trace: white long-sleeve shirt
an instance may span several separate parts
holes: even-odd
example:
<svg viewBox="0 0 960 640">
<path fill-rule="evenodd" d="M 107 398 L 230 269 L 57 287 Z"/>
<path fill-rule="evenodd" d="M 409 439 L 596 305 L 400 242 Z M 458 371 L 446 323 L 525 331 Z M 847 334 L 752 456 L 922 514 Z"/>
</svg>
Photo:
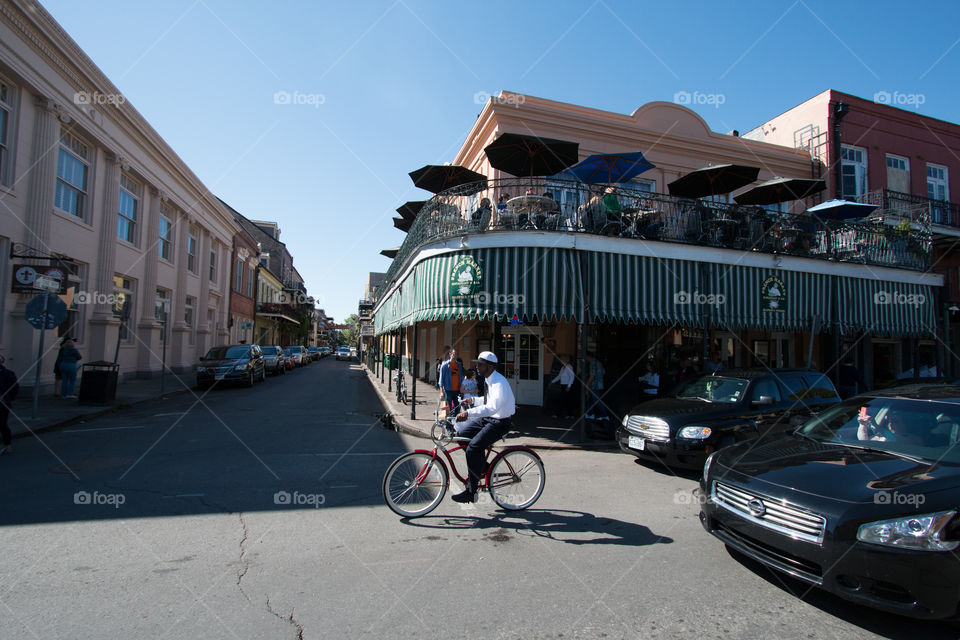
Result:
<svg viewBox="0 0 960 640">
<path fill-rule="evenodd" d="M 482 402 L 467 409 L 468 416 L 472 418 L 488 417 L 498 419 L 505 419 L 513 416 L 516 410 L 514 395 L 508 381 L 499 372 L 495 371 L 485 380 L 486 394 L 486 402 Z M 477 397 L 474 401 L 482 400 Z"/>
<path fill-rule="evenodd" d="M 563 366 L 559 373 L 552 381 L 552 383 L 560 382 L 561 385 L 565 387 L 571 387 L 575 380 L 575 375 L 571 365 L 569 364 Z"/>
</svg>

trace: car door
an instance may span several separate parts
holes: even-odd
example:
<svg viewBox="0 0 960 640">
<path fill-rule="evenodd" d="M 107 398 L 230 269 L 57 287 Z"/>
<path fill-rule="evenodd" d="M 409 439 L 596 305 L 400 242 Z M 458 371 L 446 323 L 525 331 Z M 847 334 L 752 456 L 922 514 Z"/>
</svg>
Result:
<svg viewBox="0 0 960 640">
<path fill-rule="evenodd" d="M 748 391 L 748 399 L 759 434 L 764 435 L 774 430 L 783 430 L 778 426 L 779 419 L 786 406 L 785 395 L 781 387 L 773 376 L 763 376 L 753 381 Z M 769 397 L 773 400 L 772 404 L 763 405 L 759 404 L 761 397 Z"/>
<path fill-rule="evenodd" d="M 785 373 L 778 376 L 778 381 L 783 389 L 785 396 L 785 404 L 781 418 L 781 422 L 785 429 L 797 426 L 805 422 L 812 413 L 810 409 L 812 396 L 811 391 L 804 377 L 798 373 Z"/>
</svg>

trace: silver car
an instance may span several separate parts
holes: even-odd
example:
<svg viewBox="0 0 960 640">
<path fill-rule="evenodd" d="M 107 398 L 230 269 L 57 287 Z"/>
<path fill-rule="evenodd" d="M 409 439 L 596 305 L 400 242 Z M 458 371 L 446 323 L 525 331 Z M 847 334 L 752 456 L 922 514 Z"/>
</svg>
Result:
<svg viewBox="0 0 960 640">
<path fill-rule="evenodd" d="M 265 370 L 274 375 L 281 375 L 286 373 L 286 364 L 283 349 L 279 346 L 262 346 L 261 349 L 263 355 Z"/>
</svg>

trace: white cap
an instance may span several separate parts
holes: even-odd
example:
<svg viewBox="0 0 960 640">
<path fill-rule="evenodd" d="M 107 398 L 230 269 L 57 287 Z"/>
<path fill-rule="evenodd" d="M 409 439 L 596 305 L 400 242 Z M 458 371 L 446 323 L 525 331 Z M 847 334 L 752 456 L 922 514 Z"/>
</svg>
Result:
<svg viewBox="0 0 960 640">
<path fill-rule="evenodd" d="M 485 361 L 492 364 L 497 364 L 498 362 L 497 356 L 493 353 L 488 351 L 482 351 L 478 356 L 477 361 Z"/>
</svg>

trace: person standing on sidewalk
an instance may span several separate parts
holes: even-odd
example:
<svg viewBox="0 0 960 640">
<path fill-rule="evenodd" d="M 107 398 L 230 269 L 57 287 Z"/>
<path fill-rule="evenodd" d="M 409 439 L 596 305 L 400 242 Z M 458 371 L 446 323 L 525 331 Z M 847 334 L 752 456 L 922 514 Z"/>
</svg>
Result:
<svg viewBox="0 0 960 640">
<path fill-rule="evenodd" d="M 64 336 L 60 343 L 57 356 L 54 365 L 54 377 L 55 381 L 54 386 L 54 397 L 60 397 L 61 395 L 60 388 L 62 384 L 62 374 L 60 370 L 60 366 L 64 345 L 70 338 L 69 336 Z"/>
<path fill-rule="evenodd" d="M 75 348 L 75 344 L 71 339 L 67 339 L 64 343 L 60 356 L 61 363 L 60 368 L 62 376 L 62 380 L 61 395 L 65 398 L 71 399 L 76 397 L 75 392 L 78 363 L 82 358 L 80 352 Z"/>
<path fill-rule="evenodd" d="M 440 366 L 439 386 L 443 390 L 444 396 L 448 406 L 449 415 L 454 415 L 459 413 L 459 397 L 462 375 L 462 366 L 458 359 L 458 354 L 456 349 L 450 349 L 448 359 Z"/>
<path fill-rule="evenodd" d="M 566 355 L 560 355 L 561 366 L 561 370 L 551 383 L 559 383 L 561 387 L 561 395 L 557 406 L 552 417 L 556 419 L 561 409 L 565 419 L 572 419 L 574 412 L 573 408 L 575 400 L 572 389 L 575 381 L 575 376 L 573 368 L 570 362 L 570 357 Z"/>
<path fill-rule="evenodd" d="M 587 383 L 592 399 L 592 403 L 585 415 L 586 419 L 599 421 L 608 420 L 608 415 L 602 402 L 600 397 L 604 388 L 604 383 L 605 369 L 593 352 L 587 352 L 587 368 L 588 376 Z"/>
<path fill-rule="evenodd" d="M 11 410 L 11 404 L 18 394 L 19 388 L 16 374 L 12 370 L 5 368 L 5 358 L 0 354 L 0 436 L 2 436 L 3 447 L 0 451 L 0 456 L 10 452 L 12 440 L 12 434 L 8 424 L 9 415 Z"/>
</svg>

